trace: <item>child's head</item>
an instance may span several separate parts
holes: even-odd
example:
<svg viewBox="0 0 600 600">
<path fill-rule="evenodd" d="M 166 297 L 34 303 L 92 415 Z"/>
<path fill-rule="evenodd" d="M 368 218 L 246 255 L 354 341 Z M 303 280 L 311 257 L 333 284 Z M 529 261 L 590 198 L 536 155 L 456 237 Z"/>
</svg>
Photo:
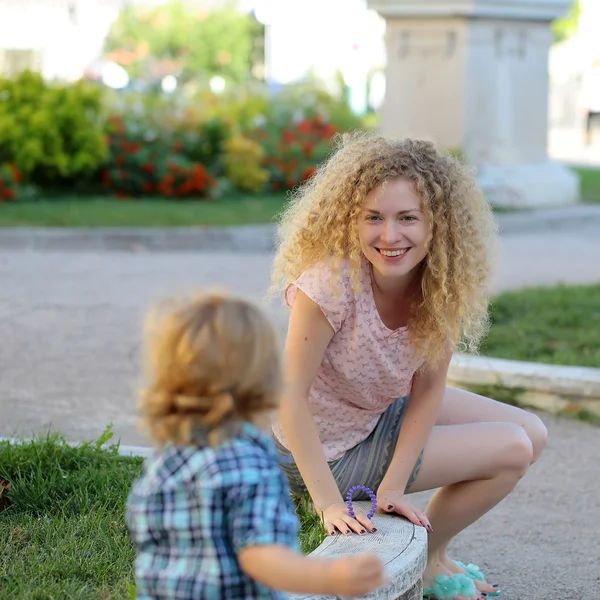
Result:
<svg viewBox="0 0 600 600">
<path fill-rule="evenodd" d="M 419 275 L 424 298 L 409 323 L 412 339 L 426 360 L 433 363 L 442 356 L 449 343 L 452 347 L 462 339 L 470 350 L 474 350 L 485 331 L 487 323 L 487 287 L 496 247 L 497 233 L 491 209 L 472 176 L 460 162 L 435 148 L 431 142 L 410 139 L 394 140 L 371 134 L 357 133 L 344 136 L 333 154 L 317 171 L 314 177 L 296 192 L 281 219 L 280 243 L 274 265 L 273 291 L 283 290 L 307 268 L 326 258 L 349 258 L 356 281 L 363 256 L 379 267 L 374 255 L 378 247 L 402 248 L 413 243 L 419 252 L 412 252 L 411 260 L 401 261 L 387 272 L 404 276 L 400 262 Z M 412 197 L 422 216 L 422 230 L 414 241 L 402 237 L 408 234 L 407 222 L 387 239 L 377 240 L 373 234 L 378 225 L 366 225 L 366 208 L 377 208 L 377 203 L 383 203 L 382 214 L 388 220 L 400 204 L 406 204 Z"/>
<path fill-rule="evenodd" d="M 227 431 L 241 421 L 260 423 L 278 404 L 280 388 L 280 360 L 276 331 L 263 311 L 250 302 L 218 293 L 205 293 L 190 300 L 178 301 L 162 306 L 149 316 L 146 329 L 146 346 L 149 383 L 139 399 L 143 421 L 156 443 L 192 444 L 206 435 L 212 445 L 227 435 Z"/>
</svg>

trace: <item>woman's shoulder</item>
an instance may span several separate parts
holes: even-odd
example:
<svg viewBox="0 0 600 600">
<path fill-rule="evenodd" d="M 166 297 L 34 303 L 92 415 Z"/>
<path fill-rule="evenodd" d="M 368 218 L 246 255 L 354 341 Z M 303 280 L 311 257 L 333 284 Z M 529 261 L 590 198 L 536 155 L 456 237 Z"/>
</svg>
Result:
<svg viewBox="0 0 600 600">
<path fill-rule="evenodd" d="M 346 314 L 355 301 L 352 283 L 350 260 L 346 259 L 338 259 L 330 258 L 318 262 L 303 271 L 297 279 L 288 286 L 285 296 L 287 305 L 292 307 L 299 289 L 321 308 L 336 331 L 340 328 Z"/>
</svg>

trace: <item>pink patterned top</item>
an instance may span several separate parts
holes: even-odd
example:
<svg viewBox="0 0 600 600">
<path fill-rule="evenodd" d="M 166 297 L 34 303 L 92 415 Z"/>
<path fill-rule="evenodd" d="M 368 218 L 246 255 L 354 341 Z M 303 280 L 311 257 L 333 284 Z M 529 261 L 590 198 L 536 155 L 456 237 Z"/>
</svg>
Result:
<svg viewBox="0 0 600 600">
<path fill-rule="evenodd" d="M 330 342 L 310 392 L 309 405 L 315 421 L 327 461 L 335 460 L 369 436 L 375 427 L 381 415 L 395 399 L 409 394 L 414 374 L 421 364 L 411 347 L 407 327 L 391 330 L 381 320 L 374 301 L 369 262 L 365 259 L 362 264 L 360 275 L 360 294 L 355 293 L 352 287 L 349 262 L 344 260 L 340 267 L 339 286 L 335 280 L 329 261 L 319 263 L 302 274 L 286 291 L 286 302 L 291 308 L 298 288 L 319 305 L 335 332 Z M 288 447 L 280 424 L 276 422 L 273 428 L 276 437 L 283 446 Z"/>
</svg>

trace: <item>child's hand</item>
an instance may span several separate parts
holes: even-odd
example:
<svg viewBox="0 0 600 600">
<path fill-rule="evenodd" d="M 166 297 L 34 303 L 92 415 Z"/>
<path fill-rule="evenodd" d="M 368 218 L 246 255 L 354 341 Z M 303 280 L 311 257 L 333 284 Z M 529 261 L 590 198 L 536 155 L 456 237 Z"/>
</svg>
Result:
<svg viewBox="0 0 600 600">
<path fill-rule="evenodd" d="M 330 573 L 332 578 L 331 584 L 333 594 L 337 595 L 354 596 L 361 596 L 379 587 L 383 584 L 384 580 L 383 574 L 384 568 L 382 561 L 376 556 L 372 554 L 364 554 L 356 556 L 337 559 L 332 564 Z"/>
<path fill-rule="evenodd" d="M 351 535 L 353 531 L 361 536 L 368 532 L 375 533 L 377 529 L 364 511 L 357 507 L 354 508 L 356 519 L 351 518 L 346 504 L 342 502 L 335 502 L 326 508 L 323 512 L 323 522 L 328 534 L 333 535 L 338 531 L 345 535 Z"/>
</svg>

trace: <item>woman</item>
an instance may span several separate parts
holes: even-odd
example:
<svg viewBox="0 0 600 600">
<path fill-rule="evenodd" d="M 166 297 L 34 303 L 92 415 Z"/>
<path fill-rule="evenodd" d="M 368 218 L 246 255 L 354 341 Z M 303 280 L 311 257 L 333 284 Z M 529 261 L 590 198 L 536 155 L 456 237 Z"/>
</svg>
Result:
<svg viewBox="0 0 600 600">
<path fill-rule="evenodd" d="M 447 550 L 450 540 L 507 496 L 545 447 L 547 434 L 544 424 L 533 414 L 445 385 L 449 361 L 457 348 L 475 351 L 487 328 L 488 281 L 498 240 L 491 210 L 470 174 L 455 160 L 437 151 L 431 143 L 415 140 L 392 141 L 382 137 L 358 134 L 345 137 L 337 150 L 293 198 L 281 219 L 280 240 L 274 264 L 272 291 L 284 291 L 291 313 L 285 352 L 287 385 L 274 433 L 294 493 L 308 491 L 330 535 L 375 532 L 374 524 L 362 513 L 351 519 L 342 498 L 355 483 L 375 489 L 380 509 L 400 514 L 429 531 L 428 560 L 423 582 L 430 598 L 481 598 L 499 591 L 485 581 L 481 573 L 449 558 Z M 406 494 L 440 487 L 424 513 L 407 503 Z"/>
</svg>

